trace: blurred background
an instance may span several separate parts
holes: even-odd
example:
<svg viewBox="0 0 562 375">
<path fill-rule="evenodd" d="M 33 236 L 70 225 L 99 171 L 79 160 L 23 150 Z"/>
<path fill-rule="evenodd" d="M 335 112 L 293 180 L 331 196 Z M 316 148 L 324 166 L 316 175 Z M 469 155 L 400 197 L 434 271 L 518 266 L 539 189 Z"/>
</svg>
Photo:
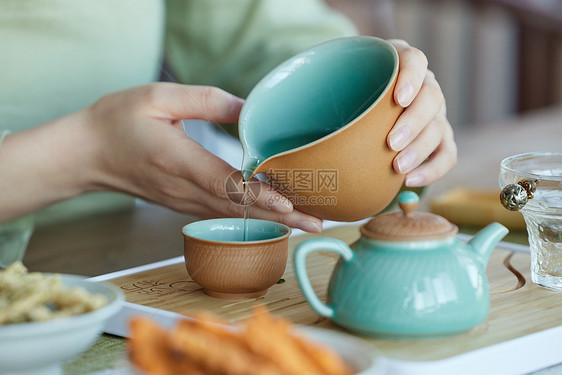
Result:
<svg viewBox="0 0 562 375">
<path fill-rule="evenodd" d="M 435 73 L 447 100 L 449 120 L 455 129 L 459 129 L 491 122 L 523 113 L 527 111 L 553 105 L 562 102 L 562 0 L 326 0 L 330 5 L 352 19 L 361 33 L 380 37 L 405 39 L 412 45 L 422 50 L 428 56 L 430 69 Z"/>
</svg>

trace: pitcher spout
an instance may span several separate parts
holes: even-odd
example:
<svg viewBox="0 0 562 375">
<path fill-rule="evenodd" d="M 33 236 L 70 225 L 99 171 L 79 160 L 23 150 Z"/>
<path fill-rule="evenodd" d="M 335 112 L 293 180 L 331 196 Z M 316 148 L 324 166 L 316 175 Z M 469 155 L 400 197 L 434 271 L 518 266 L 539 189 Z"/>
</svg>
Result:
<svg viewBox="0 0 562 375">
<path fill-rule="evenodd" d="M 474 237 L 468 244 L 473 248 L 475 252 L 479 254 L 484 264 L 486 265 L 493 250 L 500 241 L 508 234 L 509 230 L 504 226 L 495 222 L 490 224 L 477 233 Z"/>
<path fill-rule="evenodd" d="M 244 154 L 243 159 L 242 166 L 241 170 L 244 180 L 248 180 L 257 173 L 258 173 L 258 168 L 260 164 L 259 160 L 255 157 Z"/>
</svg>

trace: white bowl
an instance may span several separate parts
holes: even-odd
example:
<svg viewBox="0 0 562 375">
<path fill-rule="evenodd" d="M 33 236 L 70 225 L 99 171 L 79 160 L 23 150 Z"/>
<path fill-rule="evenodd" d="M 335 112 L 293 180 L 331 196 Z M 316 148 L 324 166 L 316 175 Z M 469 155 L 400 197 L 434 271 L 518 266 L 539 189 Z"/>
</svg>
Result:
<svg viewBox="0 0 562 375">
<path fill-rule="evenodd" d="M 84 277 L 64 274 L 60 276 L 64 285 L 68 287 L 81 287 L 92 293 L 104 294 L 108 300 L 108 304 L 100 309 L 88 313 L 50 321 L 15 324 L 0 326 L 0 374 L 34 375 L 61 374 L 61 362 L 87 349 L 101 333 L 106 321 L 121 308 L 124 297 L 122 292 L 115 286 L 109 284 L 87 281 Z"/>
</svg>

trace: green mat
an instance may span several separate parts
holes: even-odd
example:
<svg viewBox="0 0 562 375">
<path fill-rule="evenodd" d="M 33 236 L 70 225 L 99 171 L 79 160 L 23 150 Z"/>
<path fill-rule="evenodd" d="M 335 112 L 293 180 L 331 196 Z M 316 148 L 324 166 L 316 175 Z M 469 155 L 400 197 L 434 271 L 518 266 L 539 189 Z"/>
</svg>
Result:
<svg viewBox="0 0 562 375">
<path fill-rule="evenodd" d="M 120 337 L 106 334 L 102 334 L 88 350 L 77 356 L 65 362 L 63 366 L 63 373 L 66 375 L 79 375 L 88 374 L 92 372 L 100 371 L 120 367 L 119 362 L 125 363 L 126 355 L 126 340 Z"/>
</svg>

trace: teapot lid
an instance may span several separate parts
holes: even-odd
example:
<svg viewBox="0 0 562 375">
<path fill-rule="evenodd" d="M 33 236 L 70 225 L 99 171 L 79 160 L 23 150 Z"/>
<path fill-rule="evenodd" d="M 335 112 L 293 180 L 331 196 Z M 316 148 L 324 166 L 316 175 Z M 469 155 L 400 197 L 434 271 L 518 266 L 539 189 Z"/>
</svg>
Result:
<svg viewBox="0 0 562 375">
<path fill-rule="evenodd" d="M 363 236 L 374 239 L 392 241 L 416 241 L 435 240 L 447 238 L 455 235 L 458 231 L 458 227 L 442 217 L 431 213 L 421 212 L 415 211 L 419 202 L 419 198 L 417 194 L 411 191 L 405 191 L 399 195 L 398 201 L 401 211 L 394 212 L 378 215 L 365 224 L 361 226 L 360 230 Z"/>
</svg>

